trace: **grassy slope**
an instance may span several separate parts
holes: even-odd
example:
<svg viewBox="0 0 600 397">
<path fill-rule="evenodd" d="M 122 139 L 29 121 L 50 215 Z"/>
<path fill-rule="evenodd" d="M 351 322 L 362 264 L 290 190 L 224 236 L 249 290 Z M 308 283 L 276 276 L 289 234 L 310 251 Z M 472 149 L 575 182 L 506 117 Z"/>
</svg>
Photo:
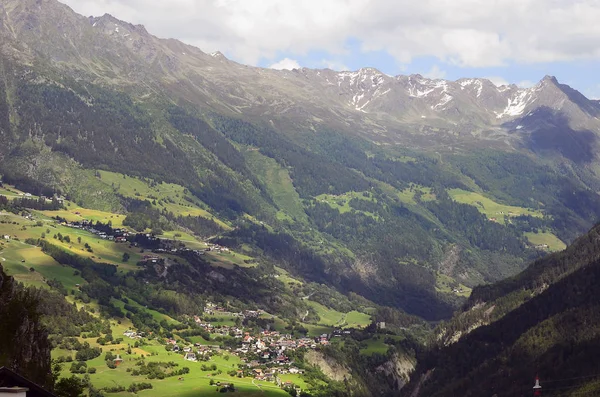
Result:
<svg viewBox="0 0 600 397">
<path fill-rule="evenodd" d="M 367 326 L 371 323 L 371 316 L 365 313 L 359 312 L 355 310 L 345 313 L 329 308 L 317 302 L 306 300 L 307 304 L 316 311 L 320 318 L 318 321 L 318 325 L 339 327 L 346 328 L 363 328 Z"/>
<path fill-rule="evenodd" d="M 444 274 L 437 272 L 436 275 L 436 285 L 435 287 L 438 292 L 446 293 L 450 294 L 454 294 L 465 297 L 469 297 L 471 293 L 472 289 L 462 284 L 458 283 L 452 278 Z"/>
<path fill-rule="evenodd" d="M 214 363 L 224 372 L 216 377 L 209 377 L 211 371 L 200 371 L 201 363 L 194 363 L 183 360 L 182 356 L 168 352 L 155 341 L 151 341 L 150 345 L 132 349 L 131 356 L 126 353 L 128 344 L 133 345 L 135 340 L 122 336 L 123 332 L 132 327 L 131 322 L 125 318 L 119 322 L 111 321 L 114 337 L 124 337 L 124 343 L 104 346 L 103 351 L 112 351 L 121 355 L 126 361 L 119 368 L 112 370 L 106 366 L 103 355 L 87 362 L 88 367 L 96 368 L 97 372 L 90 375 L 92 383 L 98 388 L 119 385 L 127 387 L 133 382 L 149 382 L 142 376 L 132 377 L 126 370 L 134 367 L 134 359 L 145 354 L 147 361 L 175 361 L 181 368 L 185 366 L 190 368 L 190 373 L 184 376 L 184 380 L 180 381 L 175 377 L 159 380 L 150 380 L 154 389 L 138 392 L 145 396 L 194 396 L 200 394 L 204 396 L 213 396 L 222 395 L 215 386 L 209 386 L 209 379 L 235 383 L 238 396 L 286 396 L 286 393 L 273 384 L 264 381 L 260 387 L 249 378 L 233 378 L 225 373 L 232 369 L 236 369 L 240 359 L 233 355 L 227 360 L 220 356 L 212 357 L 208 364 Z M 42 252 L 40 248 L 25 244 L 22 240 L 29 238 L 37 238 L 48 228 L 54 233 L 68 234 L 76 241 L 74 236 L 83 235 L 82 246 L 87 239 L 95 250 L 99 250 L 101 246 L 114 251 L 113 256 L 120 256 L 124 245 L 106 241 L 94 242 L 95 237 L 86 232 L 55 225 L 48 218 L 42 227 L 36 226 L 34 221 L 27 220 L 17 215 L 2 213 L 0 217 L 5 223 L 0 223 L 0 235 L 9 234 L 12 240 L 0 242 L 0 261 L 7 272 L 25 284 L 47 288 L 46 279 L 57 279 L 68 289 L 75 289 L 77 284 L 83 285 L 87 282 L 75 274 L 74 269 L 61 265 Z M 145 308 L 129 298 L 129 304 L 149 313 L 158 321 L 165 320 L 174 323 L 179 323 L 170 317 L 151 309 Z M 223 325 L 234 325 L 234 318 L 216 314 L 217 320 L 213 323 Z M 51 353 L 53 357 L 69 355 L 74 356 L 76 352 L 57 349 Z M 51 238 L 52 243 L 69 250 L 68 245 Z M 70 364 L 66 363 L 61 374 L 68 377 Z M 92 347 L 99 346 L 94 338 L 85 339 Z M 113 304 L 122 308 L 125 302 L 113 299 Z M 117 396 L 128 396 L 129 392 L 110 394 Z M 96 306 L 93 302 L 85 306 L 92 308 Z M 296 379 L 297 383 L 305 385 L 300 379 Z M 40 218 L 44 219 L 45 215 L 39 214 Z M 33 272 L 28 269 L 34 267 Z M 208 344 L 215 343 L 204 341 Z"/>
<path fill-rule="evenodd" d="M 283 168 L 274 160 L 259 153 L 259 151 L 248 149 L 245 153 L 248 165 L 266 187 L 277 206 L 280 210 L 277 215 L 280 220 L 288 218 L 301 222 L 307 222 L 307 217 L 304 211 L 301 199 L 293 184 L 293 182 L 287 170 Z"/>
<path fill-rule="evenodd" d="M 543 213 L 541 211 L 528 208 L 506 205 L 498 203 L 487 197 L 479 193 L 471 192 L 460 189 L 451 189 L 448 192 L 452 199 L 460 203 L 468 204 L 477 207 L 479 211 L 486 215 L 489 218 L 497 218 L 497 222 L 504 223 L 504 216 L 512 216 L 529 215 L 535 217 L 543 217 Z"/>
<path fill-rule="evenodd" d="M 227 360 L 222 356 L 214 356 L 207 362 L 192 362 L 184 360 L 182 355 L 166 351 L 164 347 L 154 342 L 136 349 L 132 349 L 132 354 L 127 354 L 127 344 L 133 345 L 134 340 L 124 336 L 124 343 L 117 345 L 108 345 L 103 347 L 104 352 L 111 351 L 115 354 L 119 354 L 124 360 L 122 364 L 115 369 L 110 369 L 105 365 L 104 354 L 92 360 L 87 361 L 88 367 L 96 368 L 97 372 L 90 375 L 92 383 L 98 388 L 120 385 L 126 388 L 133 382 L 149 382 L 153 384 L 153 389 L 137 393 L 149 396 L 212 396 L 223 395 L 217 391 L 217 386 L 209 386 L 210 379 L 228 383 L 233 383 L 238 390 L 237 395 L 248 397 L 257 395 L 266 396 L 283 396 L 288 395 L 273 384 L 262 382 L 262 389 L 255 385 L 251 378 L 238 378 L 227 375 L 227 371 L 238 368 L 241 359 L 231 354 Z M 143 355 L 146 362 L 165 362 L 172 361 L 179 365 L 175 369 L 186 367 L 190 368 L 190 373 L 182 376 L 183 380 L 178 380 L 179 376 L 169 377 L 163 380 L 148 380 L 143 376 L 132 376 L 126 369 L 136 369 L 135 360 Z M 214 371 L 204 371 L 200 368 L 202 364 L 215 364 L 223 373 L 214 377 L 209 375 Z M 62 376 L 70 376 L 69 365 L 64 365 Z M 131 396 L 130 392 L 111 393 L 112 396 Z M 93 347 L 98 346 L 93 337 L 85 340 Z M 74 352 L 59 351 L 54 355 L 74 354 Z"/>
<path fill-rule="evenodd" d="M 344 213 L 352 211 L 352 208 L 349 203 L 351 200 L 355 198 L 367 201 L 373 201 L 374 199 L 370 197 L 365 197 L 364 192 L 348 192 L 339 195 L 323 194 L 316 197 L 317 200 L 327 204 L 331 207 L 338 210 L 340 213 Z M 371 217 L 377 219 L 377 215 L 373 214 L 374 213 L 358 210 L 354 210 L 363 214 Z"/>
<path fill-rule="evenodd" d="M 99 171 L 100 176 L 99 180 L 115 189 L 118 193 L 125 197 L 134 198 L 141 200 L 157 201 L 156 207 L 160 209 L 164 209 L 177 215 L 186 216 L 197 216 L 212 219 L 225 229 L 230 229 L 230 226 L 215 217 L 206 210 L 207 206 L 191 194 L 182 186 L 175 184 L 162 182 L 153 186 L 147 181 L 134 177 L 112 172 L 103 171 Z M 164 202 L 158 203 L 159 200 Z"/>
<path fill-rule="evenodd" d="M 495 218 L 498 223 L 505 224 L 505 216 L 509 217 L 514 217 L 523 215 L 527 215 L 540 218 L 544 216 L 543 211 L 527 208 L 501 204 L 479 193 L 466 191 L 461 189 L 452 189 L 448 193 L 454 200 L 458 202 L 475 206 L 478 210 L 489 218 Z M 536 245 L 547 244 L 550 251 L 560 251 L 567 247 L 557 236 L 548 231 L 536 233 L 526 233 L 524 234 L 531 244 Z"/>
<path fill-rule="evenodd" d="M 557 251 L 561 251 L 566 248 L 566 244 L 553 234 L 549 232 L 541 232 L 535 233 L 531 232 L 527 232 L 525 235 L 531 244 L 538 245 L 548 245 L 548 250 L 553 252 Z"/>
</svg>

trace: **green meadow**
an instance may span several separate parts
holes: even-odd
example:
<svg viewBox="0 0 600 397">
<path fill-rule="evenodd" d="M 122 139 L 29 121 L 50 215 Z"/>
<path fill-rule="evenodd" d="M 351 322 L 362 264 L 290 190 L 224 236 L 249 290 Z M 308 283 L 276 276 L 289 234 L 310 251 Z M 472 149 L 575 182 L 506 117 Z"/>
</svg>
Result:
<svg viewBox="0 0 600 397">
<path fill-rule="evenodd" d="M 549 251 L 555 252 L 564 250 L 566 248 L 566 244 L 553 234 L 549 232 L 540 232 L 536 233 L 532 232 L 526 232 L 525 236 L 531 244 L 536 245 L 547 245 Z"/>
<path fill-rule="evenodd" d="M 389 349 L 389 345 L 386 344 L 381 337 L 375 337 L 362 342 L 361 341 L 361 345 L 360 354 L 365 355 L 369 355 L 378 354 L 385 355 Z"/>
<path fill-rule="evenodd" d="M 417 205 L 417 198 L 424 202 L 429 201 L 433 201 L 436 199 L 435 195 L 431 192 L 431 188 L 418 185 L 415 185 L 409 188 L 406 188 L 400 191 L 397 191 L 397 195 L 401 202 L 406 204 Z"/>
<path fill-rule="evenodd" d="M 164 209 L 176 215 L 187 216 L 197 216 L 212 219 L 222 227 L 227 230 L 231 229 L 230 226 L 215 217 L 205 209 L 206 205 L 196 198 L 185 188 L 179 185 L 170 183 L 153 183 L 146 180 L 117 173 L 105 171 L 99 171 L 99 180 L 104 183 L 110 186 L 123 196 L 152 202 L 154 206 L 160 209 Z"/>
<path fill-rule="evenodd" d="M 275 203 L 279 209 L 277 216 L 280 220 L 288 219 L 305 222 L 307 221 L 307 216 L 305 212 L 299 195 L 294 186 L 288 170 L 282 167 L 274 160 L 268 157 L 264 156 L 259 152 L 250 148 L 245 153 L 249 166 L 264 184 L 273 198 Z"/>
<path fill-rule="evenodd" d="M 543 217 L 543 213 L 539 210 L 515 206 L 500 204 L 485 196 L 479 193 L 467 191 L 460 189 L 452 189 L 447 191 L 452 199 L 460 203 L 467 204 L 475 206 L 478 210 L 489 218 L 496 218 L 498 223 L 504 223 L 504 216 L 512 217 L 515 216 L 527 215 L 535 217 Z"/>
<path fill-rule="evenodd" d="M 96 368 L 96 373 L 90 375 L 90 379 L 96 388 L 120 386 L 127 388 L 131 383 L 148 382 L 152 384 L 153 389 L 137 392 L 141 395 L 156 396 L 214 396 L 223 395 L 216 385 L 212 386 L 209 383 L 211 379 L 225 383 L 233 383 L 236 389 L 235 395 L 247 397 L 256 396 L 284 396 L 289 395 L 272 383 L 266 382 L 257 382 L 250 378 L 239 378 L 228 375 L 227 371 L 236 370 L 241 362 L 237 356 L 225 353 L 211 357 L 208 362 L 193 362 L 185 360 L 181 354 L 166 351 L 164 347 L 152 341 L 147 345 L 132 349 L 131 354 L 127 354 L 127 344 L 132 345 L 135 340 L 125 337 L 123 344 L 100 346 L 104 349 L 102 355 L 86 362 L 89 368 Z M 173 362 L 178 365 L 173 369 L 189 368 L 190 372 L 185 375 L 149 380 L 144 375 L 132 376 L 130 372 L 137 368 L 136 364 L 143 355 L 144 362 Z M 110 369 L 104 360 L 104 354 L 109 351 L 115 354 L 119 354 L 123 361 L 116 369 Z M 213 375 L 214 371 L 202 371 L 201 366 L 204 364 L 210 365 L 215 364 L 220 374 Z M 61 350 L 53 352 L 53 357 L 75 354 L 70 351 Z M 71 375 L 69 371 L 70 364 L 66 362 L 63 366 L 62 376 L 67 377 Z M 132 396 L 128 391 L 117 393 L 110 393 L 111 396 Z M 93 347 L 98 346 L 93 337 L 85 340 Z"/>
<path fill-rule="evenodd" d="M 371 196 L 369 192 L 348 192 L 339 195 L 323 194 L 315 197 L 316 200 L 320 202 L 328 205 L 332 208 L 337 209 L 340 213 L 344 213 L 352 211 L 354 209 L 349 204 L 352 199 L 358 199 L 368 201 L 374 201 L 375 199 Z M 359 210 L 354 210 L 365 215 L 377 218 L 377 215 L 370 212 Z"/>
<path fill-rule="evenodd" d="M 457 282 L 452 278 L 442 273 L 436 272 L 436 286 L 435 284 L 436 291 L 443 293 L 456 295 L 465 297 L 469 297 L 472 291 L 472 289 L 464 285 Z"/>
<path fill-rule="evenodd" d="M 367 326 L 371 323 L 371 316 L 367 314 L 356 311 L 352 311 L 347 313 L 343 313 L 325 306 L 317 302 L 306 300 L 307 304 L 317 313 L 320 318 L 317 323 L 321 326 L 339 327 L 346 328 L 363 328 Z"/>
</svg>

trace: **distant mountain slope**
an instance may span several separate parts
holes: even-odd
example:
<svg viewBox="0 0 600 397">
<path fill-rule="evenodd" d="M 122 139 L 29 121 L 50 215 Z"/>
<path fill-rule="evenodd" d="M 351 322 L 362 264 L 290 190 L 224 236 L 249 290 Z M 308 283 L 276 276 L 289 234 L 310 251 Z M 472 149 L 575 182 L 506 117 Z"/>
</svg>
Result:
<svg viewBox="0 0 600 397">
<path fill-rule="evenodd" d="M 244 115 L 279 128 L 288 128 L 291 121 L 296 129 L 309 130 L 325 125 L 388 143 L 407 143 L 438 146 L 440 137 L 462 144 L 483 138 L 518 147 L 523 143 L 538 147 L 540 136 L 529 137 L 538 131 L 540 123 L 530 120 L 538 109 L 544 109 L 560 117 L 552 125 L 562 130 L 564 121 L 575 131 L 582 134 L 591 130 L 596 136 L 600 128 L 600 106 L 549 75 L 532 88 L 519 88 L 514 85 L 497 87 L 486 79 L 461 79 L 457 81 L 433 80 L 418 75 L 406 76 L 388 76 L 372 68 L 364 68 L 354 72 L 303 69 L 278 71 L 245 66 L 228 60 L 221 53 L 209 54 L 175 40 L 159 39 L 151 35 L 141 26 L 135 26 L 108 15 L 86 18 L 54 0 L 7 0 L 2 2 L 0 32 L 4 38 L 3 53 L 34 65 L 39 57 L 74 76 L 105 84 L 129 87 L 142 95 L 154 95 L 159 87 L 167 90 L 173 100 L 186 100 L 205 110 Z M 586 142 L 596 148 L 595 140 Z"/>
<path fill-rule="evenodd" d="M 600 371 L 600 364 L 597 359 L 600 348 L 600 337 L 596 325 L 600 315 L 600 306 L 598 302 L 600 270 L 600 226 L 596 227 L 563 252 L 551 255 L 532 264 L 523 273 L 494 285 L 475 288 L 466 311 L 456 315 L 454 319 L 440 327 L 441 346 L 424 356 L 407 394 L 415 396 L 474 396 L 484 394 L 503 396 L 524 395 L 532 386 L 535 375 L 541 376 L 544 394 L 569 396 L 600 393 L 597 376 Z M 456 341 L 459 336 L 472 329 L 472 331 Z"/>
<path fill-rule="evenodd" d="M 548 76 L 532 88 L 498 87 L 484 79 L 432 80 L 417 76 L 388 76 L 370 67 L 353 72 L 305 69 L 281 71 L 245 66 L 176 41 L 156 38 L 144 29 L 109 16 L 83 17 L 55 0 L 0 1 L 0 176 L 23 190 L 44 195 L 62 194 L 79 205 L 125 213 L 157 230 L 166 225 L 205 237 L 215 235 L 223 243 L 276 261 L 297 277 L 333 286 L 345 294 L 357 293 L 381 305 L 394 306 L 432 321 L 447 318 L 463 303 L 470 287 L 516 274 L 530 261 L 548 253 L 545 247 L 526 237 L 536 233 L 569 243 L 600 218 L 600 179 L 597 172 L 598 104 Z M 138 177 L 150 185 L 166 181 L 182 187 L 186 200 L 204 215 L 187 219 L 171 212 L 164 199 L 123 194 L 118 183 L 101 183 L 102 170 Z M 222 230 L 206 219 L 213 217 L 232 229 Z M 454 201 L 451 191 L 459 191 L 468 201 Z M 478 196 L 499 209 L 486 208 Z M 518 213 L 504 212 L 502 208 L 517 208 Z"/>
</svg>

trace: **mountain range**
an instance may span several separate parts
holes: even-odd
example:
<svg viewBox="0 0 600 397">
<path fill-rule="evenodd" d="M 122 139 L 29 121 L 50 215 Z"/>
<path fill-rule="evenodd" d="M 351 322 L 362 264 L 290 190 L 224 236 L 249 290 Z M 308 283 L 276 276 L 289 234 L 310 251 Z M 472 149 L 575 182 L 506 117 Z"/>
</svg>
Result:
<svg viewBox="0 0 600 397">
<path fill-rule="evenodd" d="M 44 234 L 28 241 L 58 265 L 70 266 L 82 273 L 83 292 L 72 299 L 96 300 L 103 316 L 124 318 L 121 307 L 143 328 L 172 335 L 173 325 L 153 320 L 141 307 L 181 318 L 195 314 L 209 298 L 241 309 L 250 304 L 279 317 L 281 329 L 296 331 L 336 313 L 370 318 L 339 350 L 327 350 L 329 365 L 337 359 L 352 379 L 339 378 L 334 388 L 356 395 L 397 395 L 418 361 L 404 394 L 416 396 L 518 395 L 529 390 L 537 372 L 554 392 L 594 393 L 597 389 L 597 292 L 600 203 L 600 101 L 590 99 L 549 75 L 530 88 L 495 84 L 479 77 L 451 81 L 414 75 L 389 76 L 371 67 L 349 72 L 320 69 L 273 70 L 238 64 L 218 52 L 209 54 L 177 40 L 156 38 L 140 25 L 133 25 L 109 15 L 82 17 L 57 0 L 0 0 L 0 180 L 14 189 L 104 214 L 137 232 L 215 247 L 242 257 L 226 267 L 190 256 L 162 267 L 135 268 L 146 284 L 93 256 L 84 258 L 85 248 L 74 254 Z M 45 290 L 38 291 L 50 330 L 59 335 L 69 320 L 52 316 L 61 311 L 78 320 L 72 336 L 79 336 L 88 322 L 112 337 L 111 325 Z M 362 341 L 383 335 L 385 354 L 371 356 Z M 2 192 L 0 205 L 9 207 L 8 190 Z M 2 258 L 9 272 L 21 264 Z M 59 280 L 47 284 L 68 295 Z M 10 291 L 24 291 L 10 280 Z"/>
<path fill-rule="evenodd" d="M 600 105 L 548 75 L 533 87 L 497 86 L 485 79 L 438 80 L 419 76 L 388 76 L 372 68 L 349 71 L 299 69 L 282 71 L 252 67 L 233 62 L 220 53 L 207 54 L 180 41 L 153 37 L 143 26 L 129 24 L 111 16 L 83 17 L 55 0 L 3 0 L 0 5 L 1 66 L 0 105 L 0 168 L 5 180 L 36 192 L 61 193 L 83 205 L 123 212 L 137 211 L 115 190 L 98 185 L 91 172 L 105 170 L 176 183 L 188 188 L 214 217 L 244 226 L 220 236 L 234 246 L 249 239 L 245 234 L 262 221 L 294 241 L 294 251 L 284 253 L 251 238 L 251 245 L 276 261 L 286 261 L 291 271 L 315 281 L 330 283 L 344 293 L 352 292 L 430 319 L 447 318 L 464 298 L 441 288 L 443 277 L 468 287 L 514 275 L 530 260 L 546 253 L 525 234 L 538 233 L 568 242 L 589 228 L 600 213 L 597 141 L 600 131 Z M 503 206 L 522 209 L 519 213 L 489 210 L 478 196 Z M 295 262 L 298 250 L 311 252 L 311 260 Z M 455 200 L 461 192 L 470 197 L 462 203 Z"/>
<path fill-rule="evenodd" d="M 451 81 L 425 78 L 419 75 L 389 76 L 373 68 L 364 68 L 354 72 L 302 69 L 280 71 L 246 66 L 229 60 L 220 52 L 209 54 L 173 39 L 160 39 L 149 34 L 143 26 L 126 23 L 108 15 L 84 18 L 56 1 L 26 1 L 2 2 L 2 21 L 3 53 L 31 66 L 40 58 L 78 80 L 130 89 L 143 98 L 165 92 L 174 101 L 187 101 L 202 111 L 244 116 L 279 129 L 289 129 L 291 124 L 296 132 L 318 130 L 325 126 L 366 137 L 379 143 L 443 147 L 452 142 L 459 147 L 484 140 L 485 145 L 501 144 L 510 147 L 526 146 L 534 151 L 556 151 L 575 161 L 591 161 L 595 140 L 585 132 L 598 131 L 600 105 L 548 75 L 532 88 L 519 88 L 514 85 L 496 86 L 488 80 L 468 78 Z M 568 138 L 547 130 L 569 128 Z M 570 145 L 582 150 L 589 146 L 590 153 L 583 157 Z M 577 141 L 563 148 L 567 139 Z"/>
</svg>

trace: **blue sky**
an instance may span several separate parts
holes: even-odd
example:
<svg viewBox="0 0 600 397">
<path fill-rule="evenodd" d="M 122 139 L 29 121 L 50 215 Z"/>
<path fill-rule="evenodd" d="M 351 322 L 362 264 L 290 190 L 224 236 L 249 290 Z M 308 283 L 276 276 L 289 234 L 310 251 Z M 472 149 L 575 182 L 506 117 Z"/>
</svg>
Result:
<svg viewBox="0 0 600 397">
<path fill-rule="evenodd" d="M 546 75 L 553 75 L 592 98 L 600 98 L 600 79 L 597 72 L 600 66 L 600 0 L 418 0 L 219 0 L 173 0 L 161 2 L 149 2 L 145 0 L 62 0 L 84 16 L 108 13 L 125 21 L 142 24 L 155 36 L 176 38 L 210 52 L 219 50 L 229 58 L 244 64 L 266 67 L 285 68 L 301 67 L 320 68 L 328 67 L 337 70 L 354 70 L 364 67 L 374 67 L 390 75 L 418 73 L 428 77 L 454 80 L 463 77 L 486 77 L 498 84 L 513 83 L 523 86 L 533 85 Z"/>
</svg>

